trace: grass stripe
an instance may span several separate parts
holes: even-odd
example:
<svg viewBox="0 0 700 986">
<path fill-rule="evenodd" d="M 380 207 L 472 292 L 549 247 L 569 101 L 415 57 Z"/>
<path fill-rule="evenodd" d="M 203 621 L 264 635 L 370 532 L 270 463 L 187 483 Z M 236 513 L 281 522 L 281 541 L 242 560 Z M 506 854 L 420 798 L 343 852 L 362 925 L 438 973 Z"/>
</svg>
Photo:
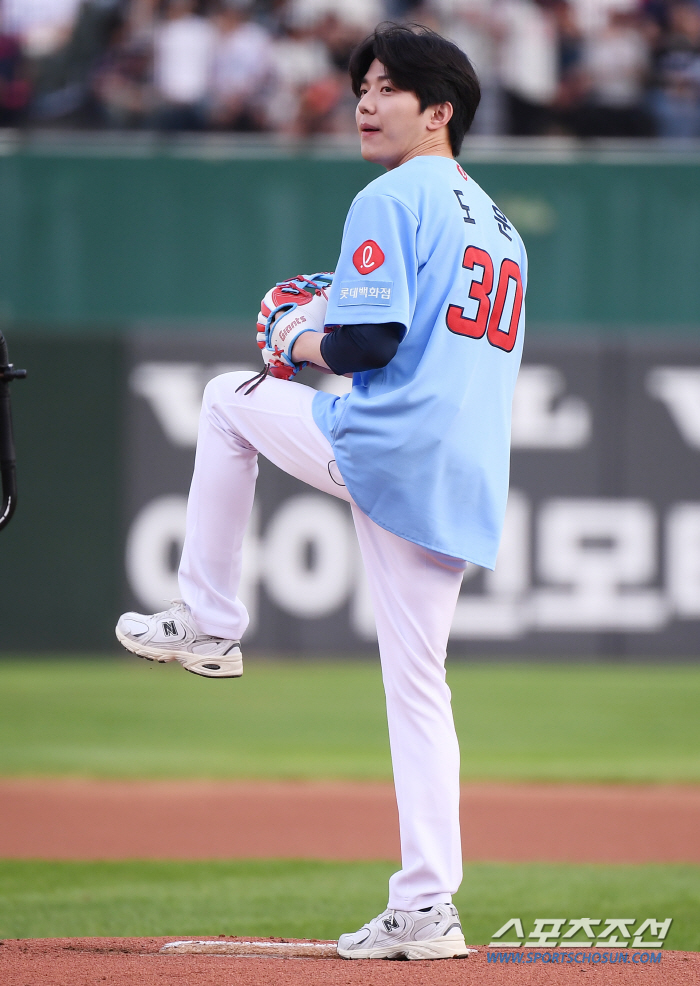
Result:
<svg viewBox="0 0 700 986">
<path fill-rule="evenodd" d="M 394 867 L 389 863 L 334 863 L 274 860 L 218 862 L 114 862 L 92 863 L 27 861 L 0 861 L 0 937 L 154 936 L 214 936 L 218 934 L 335 938 L 344 931 L 353 930 L 385 907 L 387 879 Z M 665 946 L 676 949 L 700 950 L 700 867 L 667 865 L 611 866 L 561 864 L 478 864 L 466 865 L 463 885 L 456 898 L 468 942 L 485 945 L 509 917 L 521 917 L 527 934 L 537 917 L 596 917 L 675 918 Z"/>
<path fill-rule="evenodd" d="M 0 661 L 0 775 L 90 776 L 112 778 L 304 778 L 391 779 L 382 686 L 377 664 L 368 661 L 272 662 L 250 657 L 241 681 L 212 681 L 185 674 L 178 668 L 129 659 L 46 660 L 37 658 Z M 700 667 L 631 665 L 476 665 L 453 662 L 448 670 L 465 779 L 700 782 Z"/>
</svg>

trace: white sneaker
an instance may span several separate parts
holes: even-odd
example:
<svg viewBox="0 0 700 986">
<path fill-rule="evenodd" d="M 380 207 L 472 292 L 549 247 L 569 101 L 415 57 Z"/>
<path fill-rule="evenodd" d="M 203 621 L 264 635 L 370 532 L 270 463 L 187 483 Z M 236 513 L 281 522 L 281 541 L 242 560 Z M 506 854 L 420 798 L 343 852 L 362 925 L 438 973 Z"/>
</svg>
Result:
<svg viewBox="0 0 700 986">
<path fill-rule="evenodd" d="M 141 657 L 162 663 L 177 661 L 188 671 L 205 677 L 240 677 L 243 672 L 240 642 L 200 633 L 189 608 L 182 600 L 175 600 L 168 610 L 149 616 L 131 612 L 121 615 L 116 628 L 116 635 L 121 644 L 129 651 Z"/>
<path fill-rule="evenodd" d="M 337 950 L 340 957 L 348 959 L 435 959 L 465 957 L 474 950 L 466 947 L 457 910 L 452 904 L 439 904 L 428 908 L 409 911 L 388 909 L 355 932 L 341 935 L 338 942 Z"/>
</svg>

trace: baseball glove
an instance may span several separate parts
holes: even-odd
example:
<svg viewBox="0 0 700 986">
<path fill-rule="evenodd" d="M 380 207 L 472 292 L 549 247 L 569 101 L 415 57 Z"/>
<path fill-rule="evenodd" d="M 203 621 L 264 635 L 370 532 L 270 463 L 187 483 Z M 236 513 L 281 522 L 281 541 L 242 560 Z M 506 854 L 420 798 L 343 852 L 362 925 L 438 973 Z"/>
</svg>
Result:
<svg viewBox="0 0 700 986">
<path fill-rule="evenodd" d="M 245 383 L 253 385 L 245 393 L 250 393 L 268 375 L 287 380 L 295 376 L 306 364 L 292 362 L 291 353 L 296 339 L 306 331 L 323 332 L 328 298 L 328 290 L 334 277 L 331 272 L 320 272 L 312 275 L 300 275 L 277 284 L 269 290 L 263 299 L 257 321 L 257 341 L 265 365 L 262 372 Z"/>
</svg>

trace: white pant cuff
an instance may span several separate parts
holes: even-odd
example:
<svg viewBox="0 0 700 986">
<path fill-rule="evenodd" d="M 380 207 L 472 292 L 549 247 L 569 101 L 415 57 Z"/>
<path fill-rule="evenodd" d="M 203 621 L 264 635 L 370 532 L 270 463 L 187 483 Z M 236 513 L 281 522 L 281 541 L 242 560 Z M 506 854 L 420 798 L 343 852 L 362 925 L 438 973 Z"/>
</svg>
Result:
<svg viewBox="0 0 700 986">
<path fill-rule="evenodd" d="M 234 634 L 231 630 L 220 625 L 217 625 L 207 621 L 200 621 L 193 612 L 194 619 L 197 627 L 202 634 L 217 637 L 228 640 L 232 640 L 236 641 L 240 640 L 241 634 Z"/>
<path fill-rule="evenodd" d="M 452 903 L 452 895 L 447 893 L 436 893 L 434 894 L 428 894 L 413 898 L 390 897 L 387 907 L 390 909 L 406 911 L 420 910 L 438 904 L 448 904 Z"/>
</svg>

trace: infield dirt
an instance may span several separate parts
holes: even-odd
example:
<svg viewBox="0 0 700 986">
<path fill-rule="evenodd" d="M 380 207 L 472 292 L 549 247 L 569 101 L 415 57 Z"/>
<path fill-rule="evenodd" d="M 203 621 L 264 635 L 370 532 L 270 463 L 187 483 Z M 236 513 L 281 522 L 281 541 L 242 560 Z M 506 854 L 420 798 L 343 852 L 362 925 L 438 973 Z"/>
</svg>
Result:
<svg viewBox="0 0 700 986">
<path fill-rule="evenodd" d="M 303 782 L 125 782 L 62 780 L 1 780 L 0 785 L 0 857 L 69 860 L 154 858 L 161 859 L 301 858 L 327 860 L 391 860 L 399 858 L 398 818 L 392 785 L 383 783 Z M 463 858 L 473 861 L 607 863 L 700 862 L 700 787 L 671 786 L 506 784 L 484 783 L 462 785 Z"/>
<path fill-rule="evenodd" d="M 0 982 L 5 986 L 178 986 L 317 986 L 470 986 L 518 984 L 525 986 L 555 986 L 584 982 L 589 986 L 640 986 L 647 983 L 657 986 L 688 986 L 700 982 L 700 953 L 664 952 L 660 963 L 612 966 L 541 964 L 517 965 L 489 963 L 486 947 L 465 959 L 427 962 L 346 961 L 338 959 L 294 959 L 250 958 L 204 955 L 162 955 L 159 950 L 171 938 L 113 939 L 112 938 L 13 940 L 0 944 Z"/>
</svg>

